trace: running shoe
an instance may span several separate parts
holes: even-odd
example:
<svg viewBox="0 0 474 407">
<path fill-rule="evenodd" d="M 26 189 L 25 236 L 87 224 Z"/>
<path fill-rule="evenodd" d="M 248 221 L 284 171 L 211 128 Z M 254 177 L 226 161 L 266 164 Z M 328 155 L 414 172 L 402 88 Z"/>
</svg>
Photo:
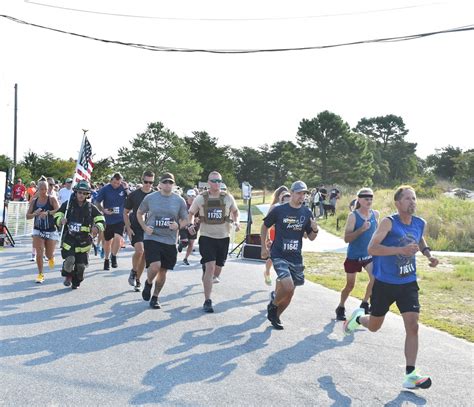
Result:
<svg viewBox="0 0 474 407">
<path fill-rule="evenodd" d="M 187 258 L 184 258 L 183 260 L 183 264 L 189 266 L 190 264 Z"/>
<path fill-rule="evenodd" d="M 272 301 L 271 300 L 267 306 L 267 318 L 271 323 L 274 328 L 278 330 L 283 330 L 284 328 L 277 314 L 278 306 L 274 305 Z"/>
<path fill-rule="evenodd" d="M 105 258 L 105 251 L 103 247 L 100 247 L 99 252 L 100 252 L 100 256 L 102 259 Z"/>
<path fill-rule="evenodd" d="M 271 286 L 272 284 L 272 280 L 270 274 L 267 274 L 265 271 L 264 273 L 264 277 L 265 283 L 266 285 Z"/>
<path fill-rule="evenodd" d="M 270 296 L 270 300 L 271 302 L 274 301 L 276 296 L 275 291 L 271 291 Z"/>
<path fill-rule="evenodd" d="M 104 265 L 103 270 L 108 270 L 106 271 L 110 270 L 110 263 L 109 259 L 105 259 L 104 261 Z"/>
<path fill-rule="evenodd" d="M 140 292 L 141 288 L 141 284 L 139 279 L 136 279 L 135 286 L 134 288 L 135 292 Z"/>
<path fill-rule="evenodd" d="M 212 304 L 212 300 L 210 299 L 207 300 L 206 299 L 203 305 L 203 311 L 207 313 L 213 313 L 214 311 Z"/>
<path fill-rule="evenodd" d="M 178 245 L 177 249 L 179 253 L 181 253 L 183 249 L 183 244 L 182 246 L 181 240 L 178 244 Z"/>
<path fill-rule="evenodd" d="M 72 276 L 66 276 L 64 280 L 63 285 L 67 287 L 71 286 L 72 278 Z"/>
<path fill-rule="evenodd" d="M 118 266 L 117 260 L 117 256 L 116 256 L 112 254 L 111 257 L 111 264 L 112 268 L 117 268 Z"/>
<path fill-rule="evenodd" d="M 159 304 L 158 297 L 156 296 L 152 296 L 149 305 L 150 303 L 150 307 L 154 309 L 160 309 L 161 307 L 160 302 Z"/>
<path fill-rule="evenodd" d="M 364 309 L 360 308 L 357 308 L 352 314 L 350 319 L 345 321 L 343 325 L 343 330 L 345 335 L 349 335 L 353 333 L 360 325 L 361 324 L 356 321 L 356 319 L 361 316 L 364 315 Z"/>
<path fill-rule="evenodd" d="M 55 265 L 55 260 L 53 256 L 52 258 L 48 260 L 48 264 L 50 269 L 53 270 Z"/>
<path fill-rule="evenodd" d="M 71 288 L 72 289 L 76 289 L 80 286 L 78 284 L 72 283 Z"/>
<path fill-rule="evenodd" d="M 36 258 L 36 256 L 37 255 L 33 254 L 32 253 L 30 261 L 33 262 L 35 262 Z"/>
<path fill-rule="evenodd" d="M 336 313 L 336 320 L 341 321 L 346 321 L 345 310 L 345 308 L 340 306 L 338 306 L 335 311 Z"/>
<path fill-rule="evenodd" d="M 145 280 L 145 283 L 144 288 L 142 292 L 142 296 L 143 300 L 148 301 L 150 300 L 151 296 L 151 289 L 153 285 L 153 284 L 147 282 L 149 281 Z"/>
<path fill-rule="evenodd" d="M 215 276 L 213 278 L 213 283 L 216 284 L 220 282 L 220 281 L 219 277 Z"/>
<path fill-rule="evenodd" d="M 360 308 L 364 309 L 365 316 L 366 314 L 367 316 L 370 312 L 370 307 L 368 303 L 363 301 L 362 303 L 361 301 Z"/>
<path fill-rule="evenodd" d="M 135 282 L 137 273 L 132 269 L 128 278 L 128 282 L 130 286 L 135 286 Z"/>
<path fill-rule="evenodd" d="M 35 281 L 37 282 L 35 283 L 41 284 L 43 283 L 45 278 L 43 273 L 39 273 Z"/>
<path fill-rule="evenodd" d="M 430 376 L 426 376 L 422 375 L 415 369 L 414 371 L 409 374 L 406 374 L 405 377 L 403 384 L 403 387 L 409 389 L 414 389 L 418 388 L 425 389 L 431 387 L 432 382 Z"/>
</svg>

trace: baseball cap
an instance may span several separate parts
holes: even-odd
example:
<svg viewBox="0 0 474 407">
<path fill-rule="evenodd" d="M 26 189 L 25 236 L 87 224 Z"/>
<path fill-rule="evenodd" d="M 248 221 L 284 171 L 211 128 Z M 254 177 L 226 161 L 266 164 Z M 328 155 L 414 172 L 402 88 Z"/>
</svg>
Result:
<svg viewBox="0 0 474 407">
<path fill-rule="evenodd" d="M 163 173 L 160 178 L 160 182 L 163 182 L 168 180 L 173 182 L 174 184 L 175 180 L 174 175 L 172 173 L 166 172 L 167 173 Z"/>
<path fill-rule="evenodd" d="M 187 196 L 192 197 L 196 196 L 196 192 L 192 189 L 189 189 L 186 194 Z"/>
<path fill-rule="evenodd" d="M 226 184 L 222 183 L 221 182 L 220 188 L 221 190 L 226 191 L 227 189 L 227 188 Z"/>
<path fill-rule="evenodd" d="M 291 186 L 291 191 L 296 192 L 308 192 L 308 189 L 306 184 L 302 181 L 295 181 Z"/>
<path fill-rule="evenodd" d="M 67 178 L 65 181 L 65 183 L 72 183 L 73 181 L 73 179 L 71 178 Z"/>
</svg>

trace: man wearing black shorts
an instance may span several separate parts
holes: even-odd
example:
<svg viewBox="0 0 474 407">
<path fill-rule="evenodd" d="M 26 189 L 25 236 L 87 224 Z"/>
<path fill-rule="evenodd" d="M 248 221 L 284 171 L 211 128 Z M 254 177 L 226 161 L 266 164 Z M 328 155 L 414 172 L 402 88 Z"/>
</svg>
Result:
<svg viewBox="0 0 474 407">
<path fill-rule="evenodd" d="M 127 195 L 130 191 L 128 185 L 123 179 L 121 173 L 115 173 L 112 177 L 109 184 L 101 188 L 96 197 L 96 205 L 99 210 L 104 213 L 106 221 L 106 227 L 104 233 L 104 242 L 103 246 L 105 251 L 104 270 L 110 270 L 110 265 L 109 256 L 111 253 L 111 262 L 112 268 L 118 268 L 117 255 L 120 250 L 124 227 L 123 214 L 124 206 Z"/>
<path fill-rule="evenodd" d="M 172 270 L 176 264 L 177 254 L 176 242 L 179 227 L 186 225 L 188 213 L 184 199 L 172 191 L 175 180 L 173 174 L 165 172 L 160 178 L 159 191 L 147 195 L 143 200 L 137 212 L 137 219 L 144 232 L 144 251 L 147 270 L 147 276 L 142 293 L 143 300 L 150 301 L 150 307 L 156 309 L 161 308 L 158 297 L 166 281 L 167 270 Z M 155 286 L 153 296 L 150 295 L 154 280 Z"/>
<path fill-rule="evenodd" d="M 310 209 L 304 206 L 305 197 L 308 192 L 306 184 L 302 181 L 297 181 L 292 184 L 290 191 L 291 196 L 289 202 L 278 206 L 271 210 L 264 219 L 261 230 L 261 241 L 265 243 L 268 239 L 268 231 L 274 224 L 275 228 L 275 238 L 271 247 L 271 260 L 278 277 L 276 281 L 276 288 L 267 307 L 267 317 L 275 329 L 282 330 L 283 326 L 280 319 L 281 315 L 290 303 L 296 286 L 304 285 L 304 269 L 302 255 L 302 239 L 305 233 L 310 240 L 315 240 L 319 230 L 316 222 Z M 266 245 L 262 245 L 261 252 L 262 259 L 266 259 L 270 256 Z"/>
<path fill-rule="evenodd" d="M 438 260 L 432 256 L 423 236 L 426 224 L 423 219 L 414 215 L 416 208 L 416 195 L 414 189 L 410 186 L 400 186 L 395 193 L 394 200 L 398 213 L 385 218 L 381 222 L 371 240 L 368 247 L 368 254 L 374 256 L 373 267 L 374 282 L 371 299 L 371 316 L 364 316 L 364 310 L 360 308 L 355 310 L 350 319 L 344 323 L 344 331 L 346 335 L 350 335 L 361 325 L 374 332 L 380 329 L 391 304 L 396 303 L 404 322 L 406 334 L 405 343 L 406 373 L 404 378 L 403 387 L 410 389 L 419 388 L 429 388 L 431 384 L 431 377 L 420 374 L 415 368 L 418 349 L 418 322 L 420 307 L 418 296 L 418 290 L 415 254 L 419 251 L 428 258 L 430 267 L 438 266 Z"/>
<path fill-rule="evenodd" d="M 189 210 L 189 222 L 188 229 L 191 234 L 195 234 L 194 221 L 195 216 L 199 215 L 200 223 L 200 228 L 199 249 L 201 256 L 201 261 L 204 271 L 202 278 L 205 300 L 203 307 L 204 312 L 212 313 L 214 310 L 212 304 L 211 295 L 214 277 L 218 279 L 227 258 L 230 236 L 231 227 L 235 224 L 236 231 L 240 230 L 239 219 L 239 210 L 232 195 L 225 191 L 221 191 L 222 176 L 216 171 L 209 173 L 208 180 L 209 189 L 195 198 Z"/>
<path fill-rule="evenodd" d="M 132 246 L 134 247 L 135 251 L 132 257 L 132 269 L 127 282 L 134 287 L 135 291 L 140 291 L 140 278 L 143 272 L 145 265 L 143 237 L 144 239 L 144 231 L 138 222 L 136 214 L 143 199 L 149 194 L 153 192 L 154 177 L 155 177 L 154 173 L 150 171 L 145 171 L 142 176 L 143 187 L 137 189 L 128 195 L 125 205 L 124 212 L 124 221 L 128 236 L 130 237 Z"/>
</svg>

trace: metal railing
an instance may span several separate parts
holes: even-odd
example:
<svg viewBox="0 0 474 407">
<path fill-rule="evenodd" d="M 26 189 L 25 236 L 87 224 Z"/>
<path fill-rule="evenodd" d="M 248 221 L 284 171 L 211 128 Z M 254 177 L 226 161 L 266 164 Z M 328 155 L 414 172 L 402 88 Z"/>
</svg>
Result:
<svg viewBox="0 0 474 407">
<path fill-rule="evenodd" d="M 9 201 L 6 220 L 6 224 L 13 238 L 27 236 L 31 235 L 33 229 L 34 219 L 28 220 L 26 218 L 26 214 L 28 209 L 29 203 L 25 202 Z"/>
</svg>

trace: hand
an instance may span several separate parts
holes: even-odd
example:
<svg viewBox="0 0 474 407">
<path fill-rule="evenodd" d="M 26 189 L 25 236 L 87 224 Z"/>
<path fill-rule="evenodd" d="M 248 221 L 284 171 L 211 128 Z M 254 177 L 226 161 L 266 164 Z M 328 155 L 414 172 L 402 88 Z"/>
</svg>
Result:
<svg viewBox="0 0 474 407">
<path fill-rule="evenodd" d="M 267 248 L 265 247 L 267 246 L 262 246 L 261 249 L 261 258 L 265 260 L 268 259 L 269 255 L 269 252 Z"/>
<path fill-rule="evenodd" d="M 401 248 L 400 249 L 400 254 L 403 256 L 407 257 L 411 257 L 415 255 L 419 249 L 419 248 L 418 244 L 414 243 L 412 243 L 408 245 Z"/>
<path fill-rule="evenodd" d="M 48 212 L 47 211 L 43 211 L 39 214 L 40 218 L 44 218 L 43 219 L 47 217 L 48 216 Z"/>
<path fill-rule="evenodd" d="M 128 236 L 131 237 L 135 235 L 135 234 L 132 229 L 131 226 L 126 226 Z"/>
<path fill-rule="evenodd" d="M 187 227 L 188 232 L 192 235 L 195 235 L 196 233 L 194 225 L 191 225 Z"/>
<path fill-rule="evenodd" d="M 153 234 L 153 228 L 149 226 L 145 226 L 144 231 L 145 233 L 150 235 Z"/>
<path fill-rule="evenodd" d="M 99 231 L 98 227 L 94 225 L 91 230 L 92 232 L 93 237 L 97 236 L 99 232 Z"/>
<path fill-rule="evenodd" d="M 179 227 L 178 223 L 174 221 L 170 221 L 169 225 L 169 229 L 174 231 L 178 229 Z"/>
<path fill-rule="evenodd" d="M 37 216 L 41 214 L 42 210 L 43 209 L 39 208 L 32 213 L 36 216 Z"/>
<path fill-rule="evenodd" d="M 235 227 L 235 231 L 238 232 L 241 230 L 241 227 L 239 222 L 236 222 L 234 223 Z"/>
<path fill-rule="evenodd" d="M 104 208 L 103 213 L 106 215 L 111 215 L 113 214 L 113 210 L 107 209 L 109 208 Z"/>
<path fill-rule="evenodd" d="M 65 225 L 67 221 L 67 219 L 66 218 L 62 218 L 61 221 L 61 225 Z"/>
<path fill-rule="evenodd" d="M 126 181 L 122 181 L 122 183 L 121 183 L 124 189 L 128 190 L 129 188 L 129 186 L 127 182 Z"/>
<path fill-rule="evenodd" d="M 364 232 L 370 229 L 371 225 L 370 221 L 368 220 L 366 220 L 361 227 Z"/>
<path fill-rule="evenodd" d="M 312 218 L 310 219 L 311 225 L 311 227 L 313 231 L 315 231 L 319 229 L 318 226 L 316 219 Z"/>
<path fill-rule="evenodd" d="M 435 267 L 439 264 L 439 260 L 437 258 L 433 257 L 430 257 L 428 258 L 429 262 L 429 266 L 434 268 Z"/>
</svg>

